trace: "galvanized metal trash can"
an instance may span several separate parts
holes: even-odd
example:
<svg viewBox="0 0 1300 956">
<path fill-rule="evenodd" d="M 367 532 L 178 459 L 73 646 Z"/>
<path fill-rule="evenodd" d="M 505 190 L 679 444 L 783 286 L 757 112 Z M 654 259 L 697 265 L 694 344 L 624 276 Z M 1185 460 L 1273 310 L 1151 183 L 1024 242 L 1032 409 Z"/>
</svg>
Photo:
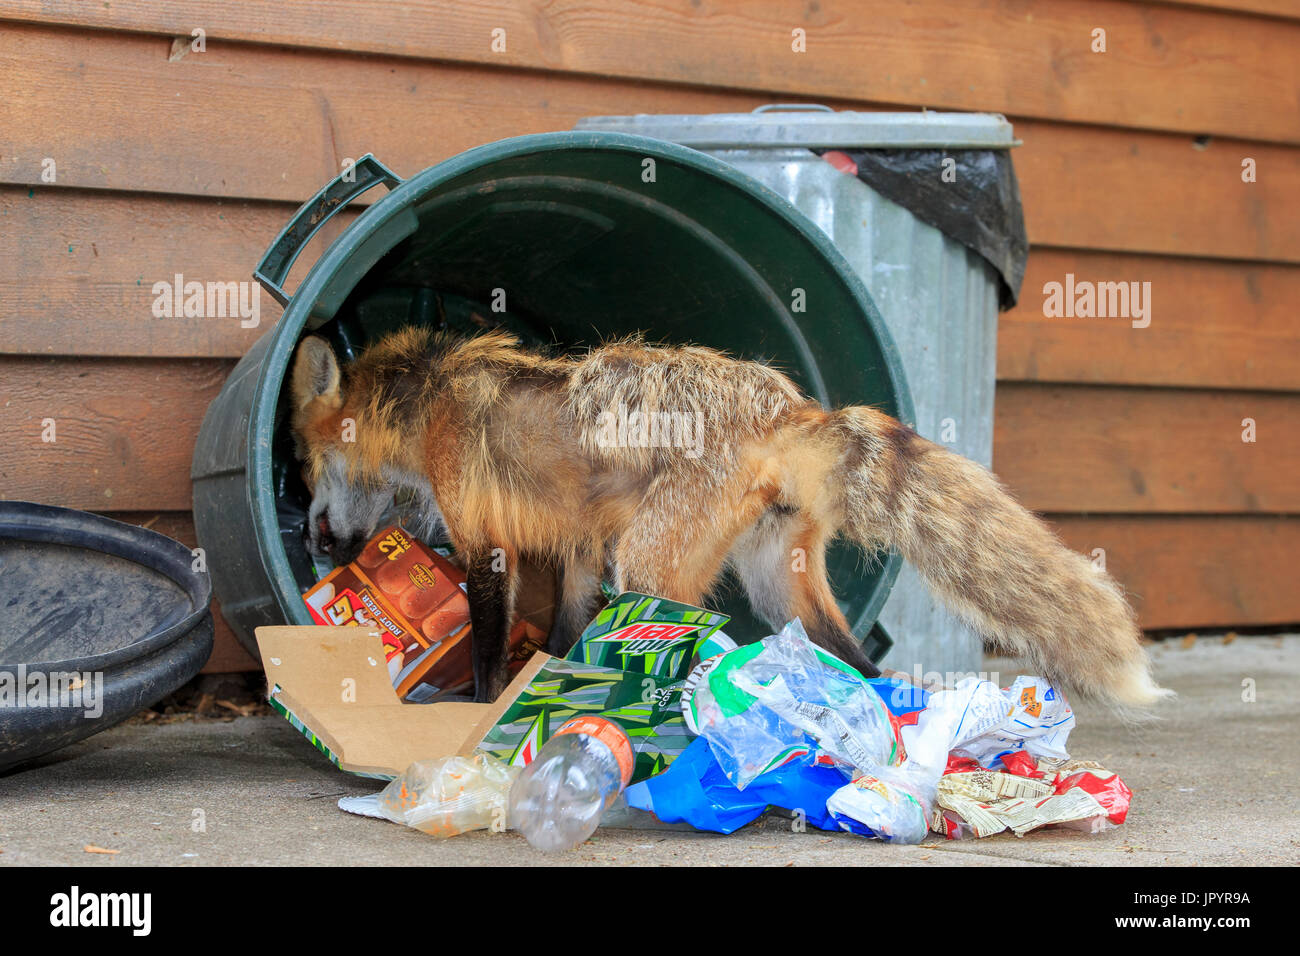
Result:
<svg viewBox="0 0 1300 956">
<path fill-rule="evenodd" d="M 1010 123 L 1002 116 L 977 114 L 836 112 L 818 106 L 776 105 L 749 114 L 612 116 L 584 118 L 575 127 L 580 130 L 633 133 L 697 148 L 740 169 L 790 201 L 829 236 L 867 286 L 899 350 L 912 392 L 918 433 L 987 466 L 992 458 L 996 331 L 999 302 L 1016 295 L 1023 272 L 1024 236 L 1013 172 L 1006 216 L 1006 244 L 991 255 L 1006 264 L 1000 273 L 989 260 L 842 168 L 852 160 L 843 152 L 828 157 L 826 151 L 867 150 L 906 173 L 920 166 L 922 201 L 961 230 L 973 218 L 965 208 L 948 209 L 947 183 L 965 174 L 963 157 L 1008 149 L 1015 144 Z M 979 672 L 982 651 L 977 636 L 939 605 L 915 570 L 905 563 L 879 619 L 894 643 L 883 664 L 910 673 Z M 902 202 L 915 204 L 904 182 Z M 978 175 L 996 175 L 985 167 Z"/>
</svg>

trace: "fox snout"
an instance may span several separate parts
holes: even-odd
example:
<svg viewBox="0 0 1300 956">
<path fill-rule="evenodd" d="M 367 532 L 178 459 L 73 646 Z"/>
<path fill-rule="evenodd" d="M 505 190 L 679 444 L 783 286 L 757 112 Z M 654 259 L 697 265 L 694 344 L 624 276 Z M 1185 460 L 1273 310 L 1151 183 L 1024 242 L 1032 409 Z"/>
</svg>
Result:
<svg viewBox="0 0 1300 956">
<path fill-rule="evenodd" d="M 327 554 L 336 566 L 343 566 L 355 560 L 364 548 L 369 536 L 361 532 L 355 532 L 339 536 L 334 535 L 327 513 L 323 513 L 313 521 L 309 521 L 306 528 L 306 544 L 311 552 Z"/>
<path fill-rule="evenodd" d="M 308 546 L 313 553 L 328 555 L 336 566 L 346 565 L 356 558 L 379 527 L 385 511 L 392 501 L 395 489 L 390 486 L 368 486 L 349 483 L 343 478 L 341 461 L 334 461 L 316 484 L 308 515 L 306 530 Z"/>
</svg>

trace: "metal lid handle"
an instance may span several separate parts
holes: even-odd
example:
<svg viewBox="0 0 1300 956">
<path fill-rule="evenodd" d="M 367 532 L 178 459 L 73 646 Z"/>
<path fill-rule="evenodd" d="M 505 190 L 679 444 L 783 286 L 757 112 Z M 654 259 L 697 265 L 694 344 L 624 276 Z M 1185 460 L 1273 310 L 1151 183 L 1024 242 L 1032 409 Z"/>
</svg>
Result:
<svg viewBox="0 0 1300 956">
<path fill-rule="evenodd" d="M 752 113 L 757 114 L 771 112 L 826 112 L 831 113 L 835 112 L 833 108 L 820 104 L 790 103 L 776 103 L 772 104 L 766 104 L 755 108 Z"/>
</svg>

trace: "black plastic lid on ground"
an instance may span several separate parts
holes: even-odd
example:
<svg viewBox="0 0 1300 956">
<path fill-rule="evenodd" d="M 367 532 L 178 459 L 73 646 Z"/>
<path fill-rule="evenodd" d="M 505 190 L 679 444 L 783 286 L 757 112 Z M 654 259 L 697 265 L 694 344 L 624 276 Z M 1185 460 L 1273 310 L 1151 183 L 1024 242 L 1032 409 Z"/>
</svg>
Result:
<svg viewBox="0 0 1300 956">
<path fill-rule="evenodd" d="M 206 570 L 195 570 L 195 556 L 186 546 L 158 533 L 81 511 L 23 502 L 0 501 L 0 771 L 101 731 L 161 699 L 193 677 L 210 655 L 212 643 L 211 586 Z"/>
</svg>

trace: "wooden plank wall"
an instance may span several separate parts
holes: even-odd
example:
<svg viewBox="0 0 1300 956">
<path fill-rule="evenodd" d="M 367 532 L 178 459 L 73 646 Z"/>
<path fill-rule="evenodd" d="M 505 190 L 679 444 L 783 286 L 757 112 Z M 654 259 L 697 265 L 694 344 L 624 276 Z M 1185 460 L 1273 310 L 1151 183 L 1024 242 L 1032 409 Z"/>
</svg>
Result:
<svg viewBox="0 0 1300 956">
<path fill-rule="evenodd" d="M 1289 560 L 1300 544 L 1300 321 L 1300 3 L 1295 0 L 884 0 L 726 3 L 541 0 L 418 0 L 409 3 L 179 0 L 0 0 L 0 493 L 119 515 L 193 542 L 187 467 L 197 426 L 233 362 L 279 315 L 267 296 L 259 329 L 228 319 L 154 318 L 152 284 L 178 273 L 201 280 L 242 281 L 292 210 L 351 158 L 370 150 L 404 176 L 475 145 L 523 133 L 568 129 L 580 116 L 609 113 L 746 111 L 769 101 L 809 100 L 854 109 L 940 108 L 1007 112 L 1024 144 L 1015 154 L 1033 249 L 1020 307 L 1001 317 L 994 466 L 1028 505 L 1046 513 L 1073 548 L 1098 550 L 1133 595 L 1148 629 L 1300 623 L 1300 597 Z M 1088 281 L 1150 282 L 1152 320 L 1045 317 L 1043 286 L 1069 275 Z M 209 670 L 250 665 L 224 633 Z M 42 419 L 59 421 L 57 442 L 40 442 Z M 791 51 L 793 30 L 806 31 L 806 53 Z M 492 30 L 505 29 L 506 51 L 492 51 Z M 1097 28 L 1106 30 L 1106 53 L 1090 50 Z M 1255 421 L 1256 442 L 1242 442 L 1243 419 Z M 1243 182 L 1243 160 L 1254 160 L 1255 182 Z"/>
</svg>

